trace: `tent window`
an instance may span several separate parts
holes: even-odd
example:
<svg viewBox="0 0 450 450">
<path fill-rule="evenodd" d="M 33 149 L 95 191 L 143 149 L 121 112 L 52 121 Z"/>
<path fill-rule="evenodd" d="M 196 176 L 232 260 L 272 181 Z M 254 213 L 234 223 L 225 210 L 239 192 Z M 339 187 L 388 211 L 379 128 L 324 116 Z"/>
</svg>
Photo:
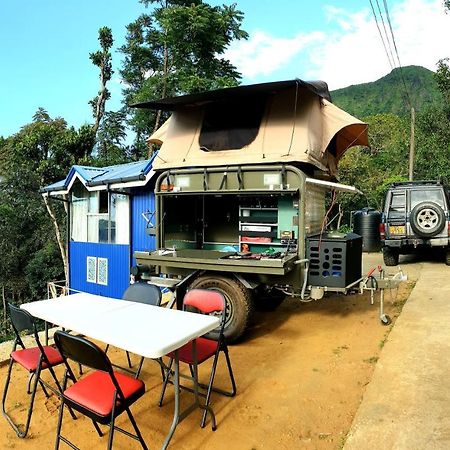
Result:
<svg viewBox="0 0 450 450">
<path fill-rule="evenodd" d="M 206 106 L 199 140 L 200 148 L 205 151 L 216 151 L 236 149 L 240 149 L 250 144 L 256 137 L 258 133 L 264 111 L 265 102 L 265 98 L 248 98 L 235 101 L 211 103 Z"/>
</svg>

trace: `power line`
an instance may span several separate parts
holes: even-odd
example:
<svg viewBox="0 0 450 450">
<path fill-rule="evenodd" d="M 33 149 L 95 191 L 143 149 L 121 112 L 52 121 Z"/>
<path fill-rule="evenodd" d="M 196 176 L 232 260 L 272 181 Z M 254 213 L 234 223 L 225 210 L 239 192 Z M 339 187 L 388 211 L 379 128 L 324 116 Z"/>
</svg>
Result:
<svg viewBox="0 0 450 450">
<path fill-rule="evenodd" d="M 389 26 L 391 39 L 388 34 L 380 5 L 378 0 L 376 2 L 380 18 L 384 31 L 385 36 L 384 37 L 378 22 L 378 17 L 373 4 L 372 0 L 369 0 L 377 28 L 382 41 L 385 53 L 392 71 L 397 67 L 396 60 L 397 59 L 401 82 L 406 100 L 410 108 L 412 108 L 411 98 L 409 94 L 403 74 L 403 69 L 401 64 L 390 18 L 388 9 L 387 0 L 383 0 L 386 17 Z M 393 44 L 395 53 L 397 58 L 395 59 L 392 49 L 391 40 Z M 397 77 L 396 71 L 393 76 Z"/>
<path fill-rule="evenodd" d="M 411 100 L 405 81 L 403 74 L 403 68 L 401 64 L 395 39 L 391 22 L 388 9 L 387 0 L 383 0 L 386 16 L 389 25 L 390 33 L 391 31 L 392 40 L 397 58 L 401 77 L 404 89 L 409 106 L 412 108 L 412 104 Z"/>
<path fill-rule="evenodd" d="M 393 54 L 392 49 L 385 25 L 385 24 L 381 10 L 378 0 L 376 2 L 379 14 L 382 24 L 387 44 L 387 48 L 384 40 L 383 35 L 380 29 L 375 11 L 371 0 L 370 1 L 371 5 L 379 33 L 382 40 L 385 51 L 387 57 L 392 70 L 396 67 L 395 60 Z"/>
</svg>

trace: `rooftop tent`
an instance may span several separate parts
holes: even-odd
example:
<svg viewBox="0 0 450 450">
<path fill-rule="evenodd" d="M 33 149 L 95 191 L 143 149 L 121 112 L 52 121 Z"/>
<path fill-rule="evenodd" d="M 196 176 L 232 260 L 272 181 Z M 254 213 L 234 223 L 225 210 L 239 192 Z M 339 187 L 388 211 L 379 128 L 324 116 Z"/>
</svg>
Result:
<svg viewBox="0 0 450 450">
<path fill-rule="evenodd" d="M 153 164 L 153 169 L 233 165 L 263 163 L 309 163 L 336 176 L 338 162 L 347 149 L 355 145 L 368 145 L 367 125 L 339 108 L 332 104 L 327 85 L 322 81 L 308 82 L 293 80 L 236 87 L 136 104 L 134 107 L 172 111 L 171 117 L 149 138 L 149 142 L 163 144 Z"/>
</svg>

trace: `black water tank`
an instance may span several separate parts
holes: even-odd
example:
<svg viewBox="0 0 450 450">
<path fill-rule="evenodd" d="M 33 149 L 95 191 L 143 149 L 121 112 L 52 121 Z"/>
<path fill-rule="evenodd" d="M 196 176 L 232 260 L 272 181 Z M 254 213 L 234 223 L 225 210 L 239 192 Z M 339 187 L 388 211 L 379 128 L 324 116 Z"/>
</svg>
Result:
<svg viewBox="0 0 450 450">
<path fill-rule="evenodd" d="M 353 229 L 354 233 L 359 234 L 363 239 L 363 244 L 362 248 L 364 252 L 378 252 L 381 247 L 381 243 L 379 231 L 379 227 L 381 220 L 381 213 L 373 208 L 367 207 L 355 212 L 353 216 L 354 221 L 354 225 Z"/>
</svg>

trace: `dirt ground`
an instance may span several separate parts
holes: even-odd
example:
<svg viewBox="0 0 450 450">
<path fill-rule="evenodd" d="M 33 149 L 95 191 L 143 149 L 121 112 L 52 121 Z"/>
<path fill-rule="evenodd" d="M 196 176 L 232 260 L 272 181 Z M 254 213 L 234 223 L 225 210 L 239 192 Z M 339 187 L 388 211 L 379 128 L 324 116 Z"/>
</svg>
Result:
<svg viewBox="0 0 450 450">
<path fill-rule="evenodd" d="M 271 449 L 338 449 L 342 447 L 366 386 L 370 380 L 379 354 L 392 326 L 382 326 L 378 318 L 378 294 L 375 304 L 371 305 L 367 294 L 331 295 L 319 301 L 307 303 L 287 299 L 275 312 L 257 312 L 254 323 L 244 341 L 231 347 L 230 352 L 238 389 L 237 397 L 231 398 L 214 395 L 211 402 L 218 422 L 217 431 L 212 432 L 209 423 L 204 430 L 199 427 L 201 412 L 195 412 L 179 425 L 169 448 L 180 449 L 244 449 L 248 450 Z M 160 409 L 157 404 L 161 387 L 161 378 L 158 365 L 152 361 L 146 361 L 142 375 L 147 392 L 132 408 L 134 414 L 149 448 L 160 448 L 171 423 L 173 408 L 173 387 L 169 386 L 164 406 Z M 29 433 L 26 439 L 19 439 L 4 419 L 0 417 L 0 449 L 46 449 L 54 447 L 58 410 L 58 398 L 53 395 L 47 400 L 39 389 Z M 90 421 L 83 417 L 74 421 L 66 413 L 62 432 L 82 449 L 98 449 L 107 447 L 107 437 L 98 437 Z M 9 409 L 20 423 L 26 411 L 27 397 L 25 393 L 26 375 L 23 370 L 17 369 L 9 399 Z M 395 321 L 413 286 L 413 282 L 404 282 L 398 290 L 386 293 L 386 311 Z M 138 443 L 116 432 L 114 440 L 114 449 L 140 448 Z M 124 351 L 110 352 L 110 358 L 117 362 L 125 363 Z M 216 379 L 217 385 L 226 380 L 226 373 L 221 364 Z M 0 369 L 0 389 L 2 393 L 6 372 L 6 365 Z M 124 414 L 117 423 L 130 429 Z M 206 368 L 201 367 L 200 378 L 207 378 Z M 187 404 L 189 394 L 183 393 Z"/>
</svg>

